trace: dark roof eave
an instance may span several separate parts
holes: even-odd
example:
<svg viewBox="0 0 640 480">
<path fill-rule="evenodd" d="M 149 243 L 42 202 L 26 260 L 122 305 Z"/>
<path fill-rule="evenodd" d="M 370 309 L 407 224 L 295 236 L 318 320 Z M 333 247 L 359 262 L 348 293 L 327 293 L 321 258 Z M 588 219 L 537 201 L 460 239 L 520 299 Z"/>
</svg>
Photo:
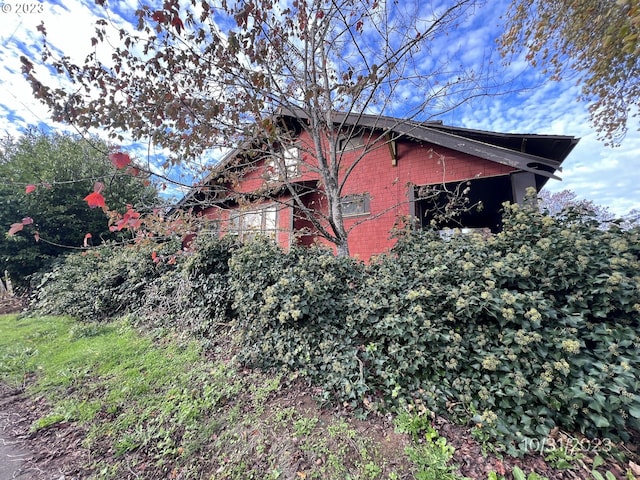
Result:
<svg viewBox="0 0 640 480">
<path fill-rule="evenodd" d="M 359 126 L 396 133 L 397 135 L 431 143 L 516 168 L 549 178 L 560 179 L 554 172 L 562 171 L 561 163 L 570 152 L 578 141 L 576 137 L 528 134 L 514 134 L 521 138 L 545 138 L 551 141 L 560 140 L 567 142 L 568 146 L 561 159 L 555 160 L 513 150 L 440 130 L 444 126 L 439 122 L 427 122 L 421 123 L 410 121 L 403 121 L 395 118 L 375 115 L 352 113 L 348 114 L 336 112 L 334 115 L 335 121 L 339 126 Z M 296 119 L 307 118 L 303 111 L 295 112 L 291 109 L 289 112 L 283 111 L 282 115 Z M 481 131 L 452 127 L 461 133 L 468 132 L 477 133 Z M 531 165 L 537 165 L 548 167 L 550 171 L 537 168 Z M 506 137 L 515 135 L 502 133 L 501 136 Z"/>
<path fill-rule="evenodd" d="M 524 134 L 509 134 L 443 126 L 441 122 L 421 122 L 405 121 L 390 117 L 366 114 L 334 112 L 335 123 L 339 126 L 360 126 L 376 130 L 381 130 L 396 134 L 398 138 L 404 137 L 437 145 L 505 165 L 537 175 L 543 186 L 549 178 L 561 180 L 554 172 L 562 171 L 561 164 L 580 140 L 571 136 Z M 477 135 L 487 133 L 505 138 L 516 136 L 525 139 L 535 138 L 566 143 L 566 147 L 557 155 L 558 159 L 552 159 L 517 151 L 466 137 L 465 133 Z M 233 158 L 245 151 L 246 144 L 228 152 L 202 182 L 204 185 L 221 172 Z M 299 121 L 309 118 L 302 109 L 281 109 L 280 116 Z M 199 190 L 196 188 L 189 192 L 178 204 L 175 208 L 183 207 Z M 549 170 L 537 168 L 535 166 L 547 167 Z M 441 131 L 445 128 L 457 132 Z"/>
<path fill-rule="evenodd" d="M 561 170 L 561 162 L 521 152 L 517 152 L 506 148 L 439 131 L 426 127 L 419 129 L 406 129 L 401 126 L 394 130 L 404 135 L 464 153 L 505 165 L 521 170 L 560 180 L 553 172 Z M 531 165 L 539 165 L 549 167 L 552 171 L 542 170 Z"/>
</svg>

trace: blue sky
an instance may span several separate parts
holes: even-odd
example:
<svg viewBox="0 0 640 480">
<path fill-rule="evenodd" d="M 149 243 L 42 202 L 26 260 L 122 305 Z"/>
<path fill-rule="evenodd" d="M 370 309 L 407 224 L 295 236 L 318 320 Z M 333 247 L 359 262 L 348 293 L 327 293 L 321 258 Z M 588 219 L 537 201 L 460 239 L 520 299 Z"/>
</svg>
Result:
<svg viewBox="0 0 640 480">
<path fill-rule="evenodd" d="M 580 137 L 581 141 L 564 163 L 561 182 L 550 180 L 546 188 L 552 192 L 567 189 L 573 190 L 578 196 L 608 207 L 616 214 L 623 215 L 633 208 L 640 208 L 640 123 L 635 119 L 620 147 L 613 149 L 600 142 L 588 119 L 587 105 L 576 101 L 579 91 L 575 78 L 560 82 L 549 82 L 521 61 L 514 61 L 507 71 L 509 76 L 518 76 L 518 86 L 513 93 L 476 99 L 472 102 L 441 117 L 445 124 L 503 132 L 558 134 Z M 4 0 L 0 21 L 0 38 L 3 47 L 0 52 L 0 134 L 18 135 L 27 128 L 37 126 L 65 130 L 70 127 L 51 122 L 46 108 L 32 97 L 30 87 L 21 75 L 19 57 L 24 54 L 35 60 L 39 57 L 40 34 L 36 28 L 43 20 L 48 32 L 49 42 L 59 51 L 80 61 L 91 50 L 89 41 L 95 20 L 105 12 L 91 2 L 79 0 L 51 1 L 42 4 L 42 13 L 18 12 L 18 5 L 24 1 Z M 506 2 L 491 2 L 488 6 L 477 9 L 464 28 L 451 34 L 438 48 L 432 48 L 442 59 L 469 64 L 500 63 L 494 43 L 501 29 L 499 16 L 506 10 Z M 109 1 L 111 21 L 124 26 L 138 5 L 134 0 Z M 152 148 L 150 157 L 147 145 L 125 146 L 140 158 L 162 159 L 163 152 Z M 180 196 L 179 189 L 170 187 L 170 192 Z M 161 171 L 155 164 L 154 169 Z"/>
</svg>

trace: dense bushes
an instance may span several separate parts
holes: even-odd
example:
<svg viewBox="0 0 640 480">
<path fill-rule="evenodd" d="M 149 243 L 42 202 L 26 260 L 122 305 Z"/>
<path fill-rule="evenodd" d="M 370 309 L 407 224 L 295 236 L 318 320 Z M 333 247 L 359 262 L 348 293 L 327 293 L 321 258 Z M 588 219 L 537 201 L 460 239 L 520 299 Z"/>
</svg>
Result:
<svg viewBox="0 0 640 480">
<path fill-rule="evenodd" d="M 79 254 L 69 255 L 56 262 L 52 271 L 42 275 L 34 281 L 34 295 L 31 308 L 37 313 L 60 315 L 68 314 L 87 321 L 100 321 L 135 309 L 144 297 L 144 291 L 147 285 L 168 268 L 163 264 L 155 264 L 152 260 L 152 252 L 175 252 L 178 247 L 171 243 L 160 247 L 154 244 L 144 244 L 126 247 L 117 247 L 108 244 Z"/>
<path fill-rule="evenodd" d="M 229 283 L 228 262 L 237 247 L 235 240 L 231 238 L 219 240 L 210 236 L 200 236 L 194 244 L 194 252 L 170 258 L 176 258 L 175 268 L 169 269 L 149 283 L 142 296 L 140 308 L 133 311 L 139 323 L 154 327 L 170 327 L 212 340 L 220 326 L 228 324 L 232 315 L 231 308 L 233 294 Z"/>
<path fill-rule="evenodd" d="M 370 270 L 376 281 L 370 282 L 357 300 L 370 344 L 365 351 L 372 383 L 384 378 L 382 403 L 425 402 L 429 407 L 465 419 L 473 416 L 477 438 L 498 438 L 512 451 L 532 444 L 528 439 L 544 439 L 555 425 L 593 437 L 628 438 L 628 429 L 639 429 L 640 405 L 638 373 L 640 362 L 639 314 L 640 309 L 639 242 L 638 231 L 600 230 L 597 224 L 568 216 L 558 220 L 511 206 L 505 216 L 504 232 L 488 239 L 458 236 L 445 243 L 422 232 L 402 239 L 395 255 L 386 257 Z"/>
<path fill-rule="evenodd" d="M 230 261 L 232 286 L 235 293 L 236 326 L 243 334 L 242 360 L 265 367 L 283 367 L 301 372 L 325 387 L 326 392 L 340 391 L 348 399 L 356 399 L 355 384 L 361 384 L 363 371 L 356 352 L 363 341 L 355 317 L 356 313 L 354 299 L 358 294 L 360 284 L 364 275 L 364 266 L 353 258 L 335 257 L 330 252 L 312 248 L 294 248 L 287 255 L 266 239 L 246 245 Z"/>
<path fill-rule="evenodd" d="M 548 436 L 554 426 L 599 438 L 628 439 L 629 429 L 639 429 L 640 405 L 638 373 L 640 362 L 638 327 L 640 308 L 640 248 L 638 231 L 601 230 L 596 223 L 569 213 L 558 220 L 511 205 L 505 215 L 503 232 L 493 237 L 455 236 L 448 242 L 427 231 L 410 234 L 401 239 L 395 251 L 364 269 L 355 262 L 307 250 L 284 254 L 273 246 L 248 244 L 231 258 L 231 277 L 236 299 L 236 325 L 244 332 L 243 359 L 254 365 L 287 368 L 304 372 L 340 399 L 383 410 L 420 405 L 473 423 L 477 438 L 498 440 L 513 454 Z"/>
<path fill-rule="evenodd" d="M 554 426 L 598 438 L 627 439 L 632 430 L 640 430 L 640 347 L 640 230 L 602 229 L 587 219 L 568 214 L 556 219 L 510 205 L 505 213 L 503 233 L 487 238 L 454 235 L 448 242 L 429 232 L 408 233 L 400 239 L 394 251 L 368 266 L 314 249 L 294 249 L 286 254 L 264 239 L 238 247 L 233 241 L 202 238 L 196 253 L 179 257 L 175 265 L 153 263 L 149 249 L 127 250 L 73 257 L 43 280 L 36 303 L 41 310 L 98 319 L 120 312 L 135 313 L 140 321 L 173 326 L 215 339 L 221 324 L 241 333 L 240 359 L 249 365 L 298 371 L 323 387 L 327 395 L 362 408 L 387 411 L 402 408 L 428 408 L 474 424 L 474 434 L 481 440 L 496 440 L 513 454 L 546 437 Z"/>
<path fill-rule="evenodd" d="M 229 322 L 233 298 L 228 277 L 228 261 L 237 246 L 232 239 L 217 240 L 209 236 L 202 236 L 196 242 L 196 250 L 188 254 L 180 254 L 180 242 L 169 242 L 161 245 L 151 242 L 120 247 L 106 246 L 67 257 L 58 263 L 52 271 L 43 275 L 35 286 L 31 309 L 36 313 L 57 315 L 68 314 L 85 321 L 100 321 L 120 315 L 128 314 L 136 323 L 144 323 L 150 327 L 175 327 L 205 337 L 213 335 L 217 325 Z"/>
</svg>

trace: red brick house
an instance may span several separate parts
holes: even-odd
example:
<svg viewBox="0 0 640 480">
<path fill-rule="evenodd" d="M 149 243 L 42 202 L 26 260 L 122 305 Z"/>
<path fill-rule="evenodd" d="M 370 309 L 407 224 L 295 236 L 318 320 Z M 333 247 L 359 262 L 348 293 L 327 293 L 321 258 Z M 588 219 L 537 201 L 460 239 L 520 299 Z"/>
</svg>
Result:
<svg viewBox="0 0 640 480">
<path fill-rule="evenodd" d="M 390 234 L 399 217 L 414 218 L 417 225 L 429 225 L 435 203 L 442 200 L 425 198 L 420 194 L 430 187 L 446 188 L 452 192 L 463 181 L 471 204 L 482 202 L 482 211 L 467 211 L 454 220 L 441 222 L 440 227 L 486 228 L 496 232 L 500 227 L 500 211 L 503 201 L 522 202 L 527 188 L 534 187 L 538 192 L 549 178 L 555 178 L 561 164 L 578 142 L 574 137 L 553 135 L 507 134 L 451 127 L 438 122 L 420 123 L 379 116 L 353 114 L 340 116 L 333 131 L 334 147 L 342 163 L 341 172 L 342 177 L 341 204 L 346 228 L 350 230 L 348 243 L 351 254 L 365 260 L 392 247 L 394 242 Z M 271 236 L 285 249 L 293 244 L 331 244 L 318 233 L 318 228 L 331 228 L 321 218 L 328 202 L 318 183 L 317 161 L 313 158 L 313 145 L 300 117 L 283 115 L 277 119 L 290 133 L 290 141 L 283 145 L 257 141 L 229 153 L 201 185 L 193 189 L 181 202 L 181 208 L 190 207 L 208 218 L 219 235 L 232 234 L 244 239 L 258 233 Z M 309 218 L 309 212 L 317 212 L 316 225 Z"/>
</svg>

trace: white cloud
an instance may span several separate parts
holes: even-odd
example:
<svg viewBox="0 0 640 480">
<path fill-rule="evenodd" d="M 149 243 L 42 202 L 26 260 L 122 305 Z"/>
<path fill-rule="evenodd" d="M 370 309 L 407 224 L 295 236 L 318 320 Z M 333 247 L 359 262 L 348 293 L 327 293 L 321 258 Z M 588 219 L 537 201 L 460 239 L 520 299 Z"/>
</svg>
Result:
<svg viewBox="0 0 640 480">
<path fill-rule="evenodd" d="M 95 35 L 95 21 L 99 18 L 105 18 L 105 12 L 92 1 L 70 0 L 64 4 L 46 3 L 42 14 L 0 14 L 0 40 L 4 46 L 0 51 L 0 134 L 16 137 L 31 127 L 47 125 L 52 130 L 78 133 L 72 126 L 51 121 L 47 108 L 33 97 L 31 88 L 21 73 L 20 55 L 25 55 L 33 60 L 39 75 L 56 81 L 53 71 L 37 64 L 42 46 L 42 35 L 36 27 L 44 21 L 49 46 L 61 55 L 65 55 L 80 63 L 92 49 L 90 39 Z M 149 151 L 146 145 L 125 141 L 123 147 L 139 162 L 156 174 L 176 178 L 178 182 L 191 183 L 196 172 L 185 168 L 163 168 L 162 164 L 167 155 L 166 151 Z M 131 28 L 125 21 L 134 19 L 134 12 L 139 7 L 136 1 L 123 0 L 110 4 L 114 7 L 108 14 L 109 21 L 113 26 Z M 111 50 L 103 48 L 98 57 L 108 62 L 111 57 Z M 88 133 L 107 140 L 106 132 L 95 130 Z M 176 188 L 176 194 L 184 187 L 168 187 L 167 193 Z"/>
</svg>

